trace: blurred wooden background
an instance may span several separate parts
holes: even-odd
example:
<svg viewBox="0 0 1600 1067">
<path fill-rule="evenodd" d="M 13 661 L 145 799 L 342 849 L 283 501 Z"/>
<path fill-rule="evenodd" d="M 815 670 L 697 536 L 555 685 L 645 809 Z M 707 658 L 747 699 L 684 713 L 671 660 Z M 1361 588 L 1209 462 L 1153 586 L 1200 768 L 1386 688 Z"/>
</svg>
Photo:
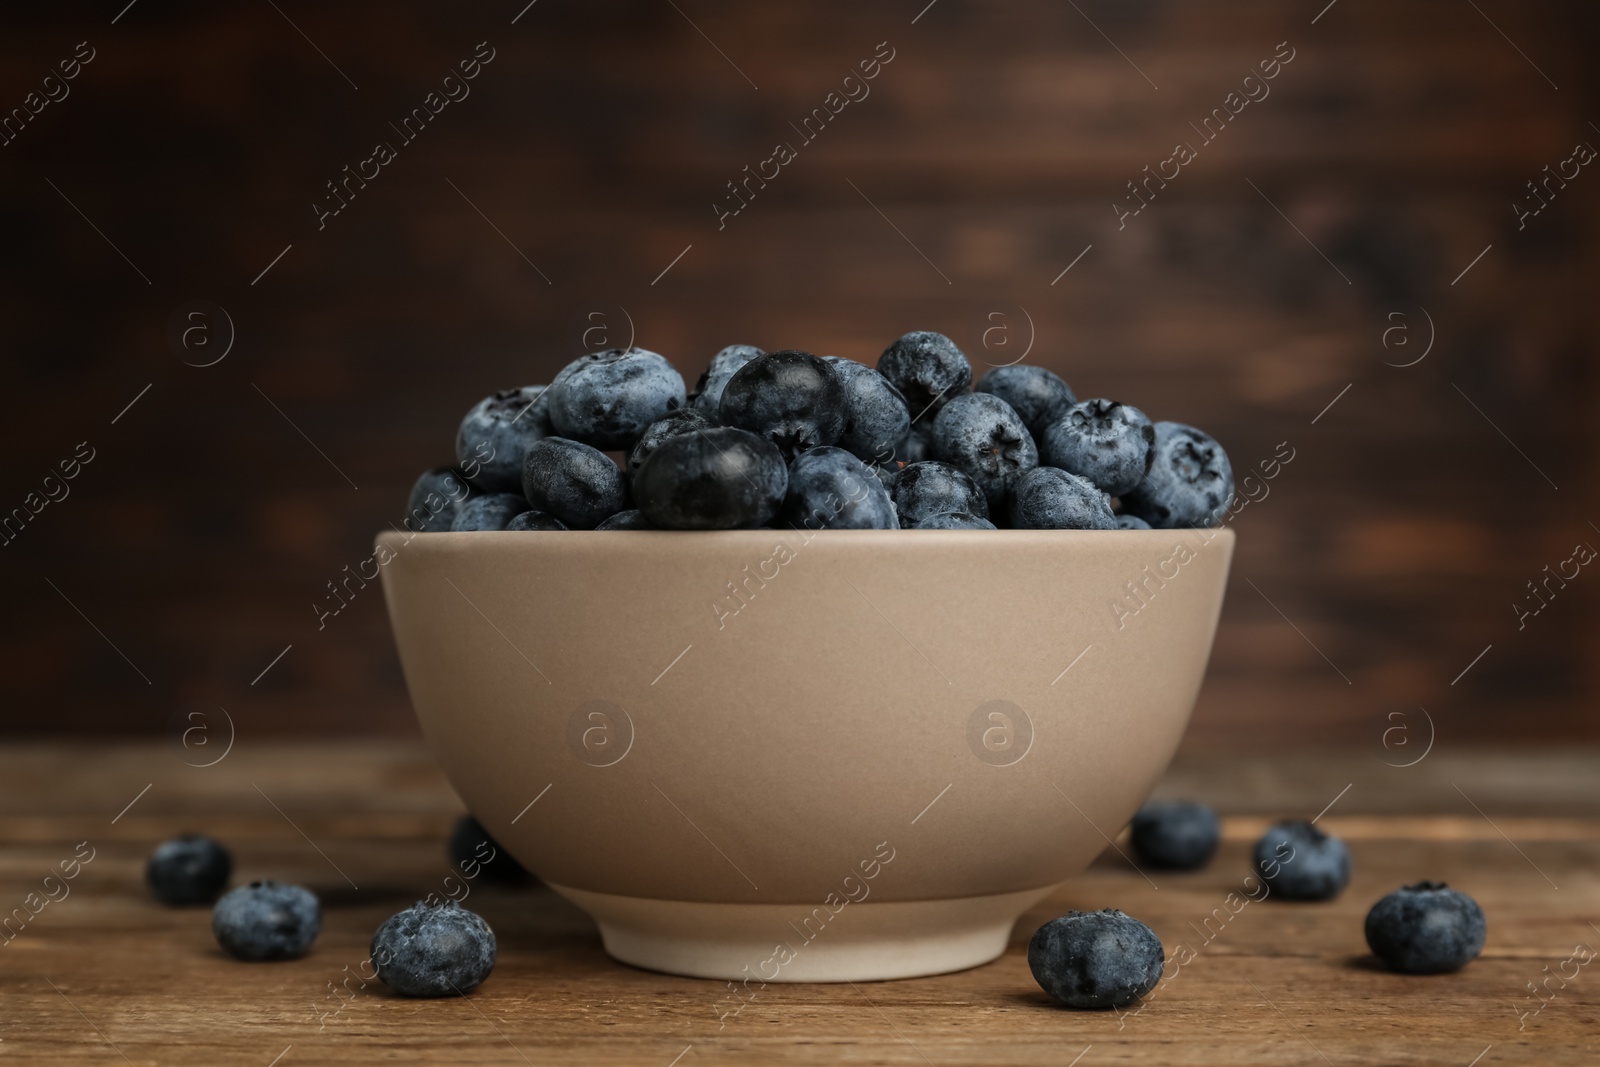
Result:
<svg viewBox="0 0 1600 1067">
<path fill-rule="evenodd" d="M 414 732 L 377 587 L 318 631 L 312 605 L 400 511 L 414 475 L 449 458 L 459 415 L 492 388 L 544 380 L 574 354 L 586 310 L 624 308 L 641 344 L 669 355 L 692 383 L 711 351 L 733 341 L 870 358 L 904 329 L 938 328 L 991 362 L 1009 361 L 1033 332 L 1031 359 L 1063 373 L 1082 396 L 1108 395 L 1213 431 L 1243 474 L 1287 440 L 1296 457 L 1236 521 L 1241 540 L 1213 663 L 1190 737 L 1194 745 L 1379 744 L 1392 714 L 1428 709 L 1443 743 L 1597 738 L 1599 580 L 1588 567 L 1520 630 L 1512 605 L 1583 541 L 1599 546 L 1594 349 L 1598 175 L 1583 167 L 1522 230 L 1511 205 L 1582 141 L 1600 146 L 1594 67 L 1600 12 L 1582 2 L 1140 2 L 1024 0 L 735 5 L 705 0 L 457 4 L 108 2 L 69 2 L 0 15 L 0 108 L 18 107 L 85 40 L 95 58 L 0 150 L 0 396 L 5 397 L 0 507 L 9 514 L 84 440 L 96 457 L 0 554 L 2 729 L 30 733 L 159 733 L 187 709 L 226 707 L 244 734 Z M 1123 229 L 1110 205 L 1159 161 L 1285 40 L 1294 60 Z M 238 332 L 226 359 L 169 343 L 169 320 L 197 298 L 225 307 Z M 495 59 L 409 144 L 390 129 L 486 40 Z M 895 57 L 810 145 L 791 129 L 883 42 Z M 799 156 L 720 232 L 711 204 L 782 140 Z M 320 231 L 311 205 L 382 139 L 399 154 Z"/>
</svg>

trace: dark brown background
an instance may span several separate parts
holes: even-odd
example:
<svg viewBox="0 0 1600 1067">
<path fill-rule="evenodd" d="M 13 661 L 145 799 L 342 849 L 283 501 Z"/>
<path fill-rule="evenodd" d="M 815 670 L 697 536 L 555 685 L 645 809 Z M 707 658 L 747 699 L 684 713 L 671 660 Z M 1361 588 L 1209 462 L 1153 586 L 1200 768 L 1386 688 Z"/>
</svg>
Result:
<svg viewBox="0 0 1600 1067">
<path fill-rule="evenodd" d="M 905 329 L 938 328 L 983 357 L 978 328 L 990 311 L 1032 316 L 1035 360 L 1064 374 L 1082 396 L 1109 395 L 1213 431 L 1243 472 L 1287 439 L 1297 458 L 1241 516 L 1234 577 L 1190 741 L 1238 746 L 1331 742 L 1377 746 L 1389 713 L 1429 708 L 1443 743 L 1597 738 L 1596 577 L 1587 570 L 1520 632 L 1510 604 L 1581 540 L 1600 545 L 1593 357 L 1597 176 L 1588 167 L 1519 233 L 1510 204 L 1594 128 L 1596 15 L 1583 3 L 1335 3 L 1245 3 L 976 2 L 924 1 L 791 5 L 545 0 L 466 5 L 182 3 L 112 0 L 9 11 L 0 20 L 0 107 L 11 108 L 83 39 L 96 59 L 0 155 L 4 450 L 0 454 L 0 509 L 11 509 L 84 439 L 98 456 L 1 556 L 5 730 L 33 733 L 154 733 L 188 707 L 227 707 L 241 733 L 414 731 L 376 586 L 318 633 L 311 604 L 399 513 L 417 471 L 448 459 L 459 415 L 491 388 L 544 380 L 576 352 L 574 318 L 600 303 L 626 308 L 641 344 L 669 355 L 691 381 L 713 350 L 734 340 L 869 358 Z M 895 60 L 725 231 L 718 232 L 710 203 L 884 40 Z M 486 39 L 497 54 L 471 87 L 320 233 L 310 205 L 455 66 Z M 1110 204 L 1285 39 L 1296 59 L 1146 210 L 1119 233 Z M 238 326 L 235 348 L 215 367 L 186 367 L 165 336 L 174 309 L 196 297 L 222 304 Z M 1396 321 L 1410 323 L 1411 347 L 1381 345 Z M 289 643 L 294 647 L 255 687 L 250 682 Z"/>
</svg>

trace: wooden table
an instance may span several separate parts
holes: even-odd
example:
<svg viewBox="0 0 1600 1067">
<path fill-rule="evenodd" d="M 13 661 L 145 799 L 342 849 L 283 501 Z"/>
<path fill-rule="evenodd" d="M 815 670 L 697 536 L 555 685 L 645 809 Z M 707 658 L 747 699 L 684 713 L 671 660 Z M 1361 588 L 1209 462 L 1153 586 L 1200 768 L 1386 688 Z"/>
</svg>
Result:
<svg viewBox="0 0 1600 1067">
<path fill-rule="evenodd" d="M 0 1064 L 191 1064 L 295 1067 L 321 1063 L 488 1064 L 1057 1064 L 1548 1064 L 1600 1062 L 1600 967 L 1567 963 L 1578 945 L 1600 947 L 1600 753 L 1432 754 L 1414 768 L 1387 768 L 1383 752 L 1180 759 L 1158 791 L 1207 799 L 1225 813 L 1225 841 L 1216 862 L 1200 873 L 1141 875 L 1113 851 L 1024 918 L 1003 958 L 964 974 L 882 983 L 769 987 L 733 1017 L 720 983 L 655 975 L 611 962 L 586 917 L 547 891 L 472 887 L 468 901 L 498 932 L 500 959 L 492 978 L 471 998 L 425 1002 L 395 998 L 373 983 L 342 1000 L 329 992 L 360 969 L 372 931 L 388 914 L 441 887 L 449 871 L 441 842 L 461 806 L 424 751 L 402 743 L 239 748 L 213 768 L 185 767 L 179 747 L 10 746 L 0 757 L 5 816 L 0 828 L 0 909 L 19 908 L 62 860 L 93 856 L 0 950 Z M 187 828 L 206 830 L 234 848 L 237 881 L 268 876 L 311 885 L 325 903 L 324 933 L 308 958 L 265 966 L 231 962 L 214 945 L 207 909 L 164 909 L 144 893 L 141 866 L 155 841 Z M 1171 953 L 1184 941 L 1199 953 L 1133 1015 L 1077 1013 L 1053 1007 L 1030 978 L 1023 948 L 1034 927 L 1063 911 L 1113 905 L 1150 923 Z M 1457 976 L 1406 978 L 1379 970 L 1363 945 L 1362 916 L 1375 899 L 1405 881 L 1439 877 L 1473 893 L 1489 916 L 1485 954 Z M 1246 872 L 1248 846 L 1273 815 L 1312 816 L 1338 798 L 1319 823 L 1350 841 L 1357 871 L 1348 892 L 1332 904 L 1294 905 L 1268 900 L 1205 924 Z M 1540 1012 L 1527 986 L 1549 979 Z"/>
</svg>

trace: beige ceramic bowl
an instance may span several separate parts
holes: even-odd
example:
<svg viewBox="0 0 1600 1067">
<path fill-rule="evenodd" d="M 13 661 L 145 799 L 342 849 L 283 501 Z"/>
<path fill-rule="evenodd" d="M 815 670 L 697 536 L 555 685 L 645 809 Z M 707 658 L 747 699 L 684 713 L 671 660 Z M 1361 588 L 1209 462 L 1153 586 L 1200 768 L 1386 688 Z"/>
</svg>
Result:
<svg viewBox="0 0 1600 1067">
<path fill-rule="evenodd" d="M 384 590 L 411 698 L 430 746 L 468 807 L 514 856 L 595 918 L 610 955 L 650 970 L 751 982 L 883 979 L 962 970 L 1000 955 L 1019 914 L 1085 867 L 1129 820 L 1177 748 L 1206 668 L 1234 542 L 1229 531 L 826 531 L 814 534 L 753 530 L 703 533 L 597 532 L 382 534 Z"/>
</svg>

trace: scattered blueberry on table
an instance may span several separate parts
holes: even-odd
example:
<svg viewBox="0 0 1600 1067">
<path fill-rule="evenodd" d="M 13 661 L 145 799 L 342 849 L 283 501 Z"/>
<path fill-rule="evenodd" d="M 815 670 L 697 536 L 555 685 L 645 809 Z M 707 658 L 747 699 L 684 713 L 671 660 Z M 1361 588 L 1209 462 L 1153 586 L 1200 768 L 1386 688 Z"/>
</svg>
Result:
<svg viewBox="0 0 1600 1067">
<path fill-rule="evenodd" d="M 1275 824 L 1258 841 L 1254 850 L 1254 862 L 1256 869 L 1273 894 L 1287 900 L 1320 901 L 1332 899 L 1342 892 L 1350 880 L 1352 867 L 1349 850 L 1342 840 L 1319 829 L 1308 821 L 1286 821 Z"/>
<path fill-rule="evenodd" d="M 1107 1009 L 1125 1006 L 1148 993 L 1162 977 L 1165 951 L 1157 935 L 1146 925 L 1114 908 L 1093 912 L 1070 912 L 1039 927 L 1028 944 L 1028 962 L 1034 978 L 1045 992 L 1068 1007 L 1080 1009 Z"/>
<path fill-rule="evenodd" d="M 210 904 L 215 901 L 225 888 L 232 870 L 232 855 L 219 843 L 204 835 L 188 833 L 161 843 L 151 855 L 146 865 L 145 878 L 151 893 L 159 902 L 170 905 Z"/>
<path fill-rule="evenodd" d="M 1438 882 L 1424 881 L 1394 891 L 1376 902 L 1365 918 L 1365 936 L 1370 949 L 1389 969 L 1406 974 L 1439 974 L 1458 970 L 1479 955 L 1485 942 L 1486 922 L 1482 909 L 1471 896 Z"/>
<path fill-rule="evenodd" d="M 458 429 L 456 465 L 429 470 L 413 486 L 406 523 L 410 531 L 703 530 L 799 525 L 795 517 L 824 514 L 831 528 L 1144 530 L 1220 526 L 1234 497 L 1232 466 L 1220 444 L 1200 430 L 1175 422 L 1154 422 L 1134 406 L 1099 397 L 1078 401 L 1071 387 L 1051 370 L 1026 364 L 992 367 L 974 384 L 973 366 L 949 336 L 914 330 L 891 343 L 873 366 L 848 358 L 735 344 L 716 352 L 691 393 L 665 356 L 636 347 L 588 353 L 562 368 L 548 384 L 501 390 L 473 405 Z M 863 470 L 887 493 L 887 502 L 875 491 L 838 505 L 835 491 Z"/>
<path fill-rule="evenodd" d="M 1220 843 L 1220 826 L 1215 812 L 1206 805 L 1190 801 L 1162 800 L 1147 803 L 1134 817 L 1131 824 L 1131 843 L 1138 857 L 1151 866 L 1174 870 L 1192 870 L 1202 867 L 1212 859 Z"/>
<path fill-rule="evenodd" d="M 507 884 L 520 884 L 532 878 L 528 871 L 495 840 L 473 815 L 460 816 L 447 842 L 447 850 L 453 866 L 469 878 L 481 876 L 486 880 Z"/>
<path fill-rule="evenodd" d="M 439 997 L 466 994 L 480 986 L 495 966 L 497 946 L 494 933 L 485 920 L 451 900 L 441 905 L 420 902 L 392 916 L 381 925 L 372 938 L 370 956 L 379 979 L 399 994 L 415 997 Z"/>
<path fill-rule="evenodd" d="M 318 935 L 321 925 L 321 907 L 317 896 L 303 887 L 263 880 L 238 887 L 223 895 L 214 907 L 212 921 L 214 935 L 223 949 L 236 958 L 247 961 L 285 960 L 304 956 Z"/>
</svg>

